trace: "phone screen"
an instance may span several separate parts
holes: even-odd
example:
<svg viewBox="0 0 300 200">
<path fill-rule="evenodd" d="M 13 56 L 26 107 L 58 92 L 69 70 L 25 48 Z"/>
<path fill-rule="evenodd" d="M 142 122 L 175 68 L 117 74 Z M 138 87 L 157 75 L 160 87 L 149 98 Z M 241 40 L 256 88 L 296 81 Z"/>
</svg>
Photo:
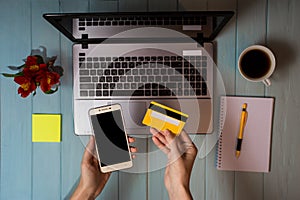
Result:
<svg viewBox="0 0 300 200">
<path fill-rule="evenodd" d="M 113 110 L 115 111 L 107 112 L 95 115 L 91 115 L 91 120 L 94 131 L 95 139 L 100 159 L 101 163 L 100 162 L 101 167 L 107 166 L 130 161 L 130 155 L 127 144 L 127 139 L 125 134 L 124 127 L 120 110 Z"/>
</svg>

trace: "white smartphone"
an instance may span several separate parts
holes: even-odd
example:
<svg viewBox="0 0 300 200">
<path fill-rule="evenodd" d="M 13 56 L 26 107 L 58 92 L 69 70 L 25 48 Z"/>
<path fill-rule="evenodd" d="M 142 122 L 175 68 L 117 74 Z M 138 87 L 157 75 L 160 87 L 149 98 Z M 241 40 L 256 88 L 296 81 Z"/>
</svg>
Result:
<svg viewBox="0 0 300 200">
<path fill-rule="evenodd" d="M 129 146 L 128 139 L 124 123 L 121 107 L 118 103 L 111 105 L 95 108 L 89 110 L 90 121 L 92 126 L 93 133 L 95 137 L 96 148 L 100 167 L 100 169 L 103 173 L 108 172 L 124 169 L 132 167 L 132 159 Z"/>
</svg>

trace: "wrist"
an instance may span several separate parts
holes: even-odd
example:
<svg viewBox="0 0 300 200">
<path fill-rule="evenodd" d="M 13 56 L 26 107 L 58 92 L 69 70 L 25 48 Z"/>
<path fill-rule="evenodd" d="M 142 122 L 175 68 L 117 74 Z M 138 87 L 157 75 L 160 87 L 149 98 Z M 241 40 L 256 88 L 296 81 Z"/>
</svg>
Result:
<svg viewBox="0 0 300 200">
<path fill-rule="evenodd" d="M 85 189 L 81 186 L 80 182 L 78 186 L 76 189 L 71 198 L 71 200 L 93 200 L 95 199 L 94 194 L 87 189 Z"/>
<path fill-rule="evenodd" d="M 178 186 L 172 190 L 168 190 L 169 198 L 171 200 L 191 200 L 193 199 L 189 188 L 188 186 L 180 185 Z"/>
</svg>

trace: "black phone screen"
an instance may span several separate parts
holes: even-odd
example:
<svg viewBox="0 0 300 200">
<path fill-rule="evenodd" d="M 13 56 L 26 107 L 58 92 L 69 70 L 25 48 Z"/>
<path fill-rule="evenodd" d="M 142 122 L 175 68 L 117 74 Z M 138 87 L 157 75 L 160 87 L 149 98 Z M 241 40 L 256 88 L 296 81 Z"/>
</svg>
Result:
<svg viewBox="0 0 300 200">
<path fill-rule="evenodd" d="M 114 110 L 116 111 L 107 112 L 95 115 L 91 115 L 91 120 L 94 131 L 95 139 L 102 167 L 116 164 L 124 162 L 130 161 L 130 155 L 127 144 L 127 139 L 124 131 L 124 127 L 120 110 Z"/>
</svg>

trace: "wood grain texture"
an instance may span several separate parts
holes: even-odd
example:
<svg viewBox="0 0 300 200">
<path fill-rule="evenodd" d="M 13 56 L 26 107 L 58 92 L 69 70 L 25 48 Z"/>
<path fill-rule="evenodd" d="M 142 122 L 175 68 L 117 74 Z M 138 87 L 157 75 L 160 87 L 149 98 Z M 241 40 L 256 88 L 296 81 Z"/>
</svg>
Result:
<svg viewBox="0 0 300 200">
<path fill-rule="evenodd" d="M 176 11 L 178 8 L 178 4 L 177 0 L 166 0 L 162 1 L 158 0 L 148 0 L 148 3 L 149 11 Z"/>
<path fill-rule="evenodd" d="M 300 178 L 299 167 L 300 169 L 300 161 L 299 157 L 300 147 L 297 143 L 300 141 L 299 128 L 300 117 L 299 114 L 300 107 L 299 98 L 300 100 L 299 85 L 300 82 L 299 77 L 300 71 L 299 67 L 300 61 L 299 59 L 300 43 L 298 39 L 300 32 L 299 24 L 300 22 L 299 18 L 300 2 L 295 0 L 287 1 L 273 0 L 269 0 L 268 4 L 269 8 L 268 21 L 267 44 L 275 54 L 277 59 L 277 67 L 274 74 L 271 78 L 272 86 L 266 89 L 266 95 L 271 96 L 275 96 L 275 108 L 273 128 L 272 147 L 271 172 L 264 176 L 264 199 L 269 200 L 273 199 L 277 200 L 282 199 L 299 199 L 300 193 L 298 182 Z"/>
<path fill-rule="evenodd" d="M 215 85 L 215 94 L 214 106 L 214 126 L 218 128 L 219 116 L 219 96 L 227 94 L 235 94 L 235 56 L 236 52 L 234 47 L 236 46 L 236 12 L 231 20 L 218 35 L 214 42 L 214 60 L 216 63 L 215 78 L 216 76 Z M 213 134 L 206 137 L 206 150 L 208 155 L 206 157 L 206 198 L 207 200 L 211 199 L 228 200 L 234 199 L 235 182 L 234 181 L 234 172 L 217 171 L 215 167 L 216 157 L 216 147 L 211 150 L 211 146 L 215 144 L 218 137 L 217 128 L 215 130 Z M 236 0 L 230 0 L 224 1 L 218 0 L 208 1 L 208 10 L 223 10 L 236 11 Z"/>
<path fill-rule="evenodd" d="M 59 143 L 44 143 L 33 143 L 32 166 L 32 199 L 59 199 L 61 195 L 61 172 L 60 168 L 61 164 L 60 160 L 61 144 Z M 60 42 L 59 33 L 56 31 L 41 17 L 44 12 L 59 12 L 59 2 L 50 0 L 41 2 L 37 0 L 32 0 L 31 4 L 33 9 L 31 22 L 32 24 L 32 41 L 31 41 L 33 49 L 43 46 L 47 48 L 47 56 L 52 56 L 59 55 L 60 51 Z M 60 103 L 60 99 L 61 87 L 58 92 L 52 95 L 46 95 L 39 89 L 36 96 L 33 99 L 33 113 L 60 113 L 61 104 Z"/>
<path fill-rule="evenodd" d="M 195 141 L 199 149 L 203 147 L 205 155 L 204 159 L 197 158 L 193 171 L 191 181 L 191 189 L 194 199 L 219 200 L 247 199 L 270 200 L 280 200 L 299 199 L 300 193 L 298 186 L 300 162 L 299 156 L 300 148 L 297 144 L 300 139 L 298 132 L 300 102 L 299 83 L 299 77 L 300 72 L 298 54 L 300 47 L 299 37 L 300 33 L 300 20 L 299 16 L 300 4 L 299 0 L 256 0 L 252 1 L 234 0 L 144 0 L 140 1 L 134 0 L 48 0 L 44 1 L 32 0 L 15 0 L 10 2 L 0 1 L 0 53 L 0 72 L 9 72 L 5 66 L 22 64 L 22 59 L 27 56 L 32 48 L 38 48 L 41 44 L 47 47 L 49 56 L 58 55 L 57 64 L 61 64 L 65 70 L 65 75 L 61 78 L 62 85 L 57 93 L 49 96 L 42 94 L 39 88 L 36 96 L 23 99 L 16 93 L 18 86 L 10 79 L 0 76 L 0 153 L 1 157 L 0 168 L 0 199 L 68 199 L 77 185 L 80 174 L 80 164 L 85 143 L 83 139 L 74 135 L 72 97 L 72 43 L 42 18 L 42 14 L 46 12 L 88 12 L 138 11 L 189 10 L 233 10 L 237 13 L 217 37 L 215 43 L 214 59 L 223 79 L 227 94 L 255 96 L 275 96 L 275 105 L 272 142 L 271 172 L 266 174 L 258 173 L 241 173 L 218 171 L 215 167 L 215 149 L 211 148 L 215 134 L 208 138 L 204 136 L 196 136 Z M 138 174 L 126 172 L 114 172 L 102 193 L 97 199 L 123 199 L 155 199 L 166 200 L 168 196 L 163 181 L 165 169 L 160 169 L 152 172 Z M 266 89 L 262 83 L 251 83 L 243 79 L 237 71 L 237 59 L 242 50 L 251 44 L 265 44 L 274 52 L 277 60 L 277 67 L 271 79 L 273 85 Z M 62 113 L 62 143 L 31 143 L 31 113 Z M 145 154 L 134 161 L 135 167 L 153 169 L 163 156 L 149 156 Z M 152 152 L 156 148 L 150 138 L 139 138 L 136 144 L 141 152 Z"/>
<path fill-rule="evenodd" d="M 138 12 L 147 11 L 148 9 L 148 1 L 146 0 L 133 0 L 129 1 L 123 0 L 119 0 L 119 4 L 118 2 L 119 7 L 119 11 L 122 12 Z"/>
<path fill-rule="evenodd" d="M 255 44 L 260 44 L 264 45 L 266 42 L 266 34 L 267 12 L 266 14 L 267 6 L 267 1 L 262 1 L 260 0 L 248 2 L 238 0 L 238 11 L 239 9 L 237 28 L 237 44 L 236 48 L 238 53 L 237 58 L 241 51 L 248 46 Z M 235 198 L 240 199 L 256 199 L 258 200 L 263 199 L 263 173 L 245 173 L 235 172 Z M 246 80 L 239 74 L 238 70 L 235 71 L 237 72 L 236 79 L 236 95 L 245 95 L 264 96 L 264 83 L 253 83 Z M 252 187 L 248 187 L 249 184 Z"/>
<path fill-rule="evenodd" d="M 208 2 L 208 0 L 178 0 L 178 10 L 183 11 L 196 11 L 207 10 Z"/>
<path fill-rule="evenodd" d="M 0 94 L 1 102 L 1 121 L 0 130 L 1 128 L 0 153 L 1 162 L 0 183 L 0 199 L 31 199 L 32 195 L 32 179 L 31 175 L 32 169 L 32 156 L 31 133 L 31 114 L 32 104 L 31 97 L 24 99 L 17 94 L 18 85 L 14 82 L 12 78 L 5 78 L 1 76 L 1 90 Z M 11 65 L 19 66 L 23 64 L 22 60 L 30 53 L 31 45 L 30 41 L 31 35 L 30 25 L 31 21 L 30 14 L 30 1 L 26 0 L 19 0 L 8 3 L 0 2 L 0 13 L 1 35 L 0 40 L 1 44 L 0 49 L 1 50 L 0 59 L 1 72 L 7 72 L 14 73 L 16 72 L 7 70 L 6 66 Z M 14 15 L 12 11 L 19 14 Z M 10 20 L 8 24 L 7 18 Z"/>
<path fill-rule="evenodd" d="M 62 35 L 61 34 L 60 41 L 60 63 L 64 70 L 64 75 L 61 79 L 61 102 L 62 124 L 62 134 L 61 157 L 61 199 L 69 199 L 76 187 L 80 177 L 80 169 L 81 159 L 83 154 L 84 148 L 84 144 L 82 143 L 80 138 L 76 136 L 74 132 L 73 121 L 73 97 L 73 75 L 72 47 L 73 43 L 69 39 Z M 72 0 L 62 0 L 60 3 L 60 11 L 65 12 L 88 12 L 89 7 L 88 1 Z"/>
</svg>

